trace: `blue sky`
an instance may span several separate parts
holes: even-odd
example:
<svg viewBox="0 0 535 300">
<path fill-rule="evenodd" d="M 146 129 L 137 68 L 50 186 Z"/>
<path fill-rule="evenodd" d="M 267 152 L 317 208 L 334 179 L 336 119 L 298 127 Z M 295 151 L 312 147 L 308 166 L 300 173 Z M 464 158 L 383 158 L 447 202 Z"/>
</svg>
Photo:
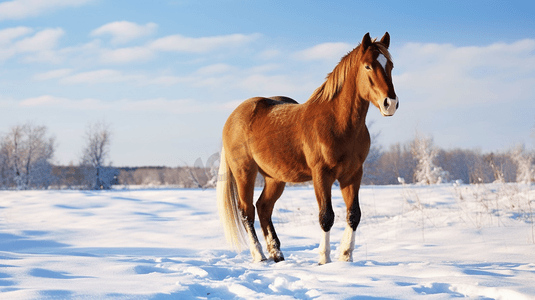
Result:
<svg viewBox="0 0 535 300">
<path fill-rule="evenodd" d="M 230 112 L 242 101 L 253 96 L 286 95 L 304 103 L 344 55 L 359 43 L 366 32 L 378 38 L 389 31 L 395 67 L 393 73 L 394 83 L 400 102 L 400 109 L 393 118 L 382 118 L 375 107 L 370 108 L 367 119 L 375 121 L 371 131 L 380 131 L 379 141 L 385 148 L 392 143 L 410 141 L 417 131 L 433 137 L 436 145 L 446 149 L 459 148 L 480 149 L 484 151 L 504 151 L 521 142 L 533 150 L 534 139 L 531 135 L 535 122 L 535 4 L 531 1 L 411 1 L 330 1 L 245 1 L 237 0 L 203 1 L 16 0 L 0 2 L 0 132 L 7 132 L 11 126 L 31 121 L 35 124 L 46 125 L 57 141 L 56 163 L 77 163 L 84 144 L 83 135 L 88 123 L 104 120 L 111 124 L 113 135 L 110 160 L 116 166 L 164 165 L 171 166 L 191 164 L 198 158 L 205 160 L 221 147 L 221 129 Z"/>
</svg>

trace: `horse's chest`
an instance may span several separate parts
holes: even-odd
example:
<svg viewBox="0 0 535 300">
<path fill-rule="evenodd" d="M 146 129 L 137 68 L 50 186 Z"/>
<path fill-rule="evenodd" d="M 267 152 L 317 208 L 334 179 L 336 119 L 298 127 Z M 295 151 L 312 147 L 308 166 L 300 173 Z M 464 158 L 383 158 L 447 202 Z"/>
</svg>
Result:
<svg viewBox="0 0 535 300">
<path fill-rule="evenodd" d="M 335 137 L 326 140 L 319 143 L 320 152 L 318 153 L 324 161 L 328 163 L 334 167 L 336 165 L 352 165 L 362 163 L 368 153 L 370 141 L 367 139 L 365 135 L 345 135 L 347 136 Z"/>
</svg>

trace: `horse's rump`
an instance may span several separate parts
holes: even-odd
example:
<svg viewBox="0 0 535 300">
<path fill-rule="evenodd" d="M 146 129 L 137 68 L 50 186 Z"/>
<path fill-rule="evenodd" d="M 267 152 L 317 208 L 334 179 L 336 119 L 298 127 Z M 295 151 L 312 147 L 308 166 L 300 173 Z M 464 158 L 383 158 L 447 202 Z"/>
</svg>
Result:
<svg viewBox="0 0 535 300">
<path fill-rule="evenodd" d="M 300 182 L 310 180 L 311 178 L 303 151 L 303 147 L 301 123 L 301 106 L 291 98 L 283 97 L 275 97 L 271 98 L 251 98 L 240 105 L 232 114 L 234 120 L 225 126 L 224 131 L 227 137 L 225 146 L 229 157 L 234 160 L 250 160 L 254 162 L 262 175 L 288 182 Z"/>
</svg>

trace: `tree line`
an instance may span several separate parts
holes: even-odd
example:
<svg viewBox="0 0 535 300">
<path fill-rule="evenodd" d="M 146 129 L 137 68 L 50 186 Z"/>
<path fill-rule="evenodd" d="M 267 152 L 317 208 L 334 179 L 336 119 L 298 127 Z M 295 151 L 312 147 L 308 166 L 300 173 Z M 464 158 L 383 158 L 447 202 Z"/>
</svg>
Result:
<svg viewBox="0 0 535 300">
<path fill-rule="evenodd" d="M 117 169 L 105 164 L 109 154 L 111 132 L 107 123 L 101 122 L 89 124 L 84 136 L 86 143 L 81 153 L 78 164 L 66 167 L 56 166 L 53 161 L 56 144 L 55 137 L 49 133 L 47 127 L 30 123 L 13 126 L 0 137 L 0 189 L 16 189 L 20 190 L 31 189 L 41 189 L 71 187 L 83 189 L 110 189 L 114 180 L 119 173 Z"/>
<path fill-rule="evenodd" d="M 193 166 L 171 167 L 113 167 L 109 161 L 109 155 L 112 133 L 109 125 L 102 121 L 88 125 L 84 134 L 85 144 L 81 151 L 78 163 L 67 166 L 60 166 L 53 163 L 56 142 L 54 136 L 49 133 L 46 127 L 30 123 L 14 126 L 0 137 L 0 189 L 109 189 L 115 185 L 169 186 L 187 188 L 210 188 L 215 187 L 217 176 L 218 154 L 211 155 L 204 166 L 199 158 Z M 372 134 L 372 147 L 364 166 L 363 184 L 368 185 L 413 184 L 433 184 L 456 181 L 466 183 L 514 182 L 531 183 L 535 178 L 533 162 L 534 153 L 526 150 L 523 145 L 517 145 L 508 151 L 484 153 L 480 150 L 462 149 L 445 150 L 434 146 L 432 138 L 416 134 L 411 142 L 392 144 L 386 150 L 377 144 L 379 134 Z M 257 177 L 257 186 L 263 186 L 262 176 Z"/>
<path fill-rule="evenodd" d="M 0 189 L 24 190 L 31 189 L 109 189 L 116 185 L 138 185 L 151 186 L 169 185 L 186 188 L 206 188 L 215 187 L 215 181 L 217 170 L 214 159 L 210 162 L 211 168 L 196 164 L 194 167 L 126 167 L 120 168 L 112 166 L 109 159 L 109 154 L 112 136 L 110 125 L 103 121 L 89 124 L 83 136 L 85 142 L 77 163 L 64 166 L 54 164 L 54 153 L 56 149 L 56 141 L 53 135 L 49 134 L 46 126 L 36 125 L 30 122 L 12 127 L 0 136 Z"/>
<path fill-rule="evenodd" d="M 507 151 L 499 152 L 490 152 L 484 153 L 480 150 L 464 149 L 457 149 L 445 150 L 434 146 L 432 137 L 426 137 L 417 133 L 413 140 L 405 143 L 398 143 L 391 145 L 385 150 L 381 147 L 373 144 L 364 166 L 364 173 L 363 184 L 383 185 L 404 183 L 423 184 L 435 184 L 455 181 L 472 184 L 498 182 L 511 182 L 530 183 L 535 180 L 535 172 L 533 162 L 534 153 L 525 149 L 524 145 L 516 145 Z"/>
</svg>

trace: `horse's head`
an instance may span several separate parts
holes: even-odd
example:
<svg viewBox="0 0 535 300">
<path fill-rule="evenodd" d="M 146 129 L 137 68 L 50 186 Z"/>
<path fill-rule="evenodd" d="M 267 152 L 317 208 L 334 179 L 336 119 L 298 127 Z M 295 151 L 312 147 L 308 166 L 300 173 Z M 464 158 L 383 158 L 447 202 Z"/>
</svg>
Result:
<svg viewBox="0 0 535 300">
<path fill-rule="evenodd" d="M 372 41 L 368 33 L 364 36 L 360 48 L 360 63 L 358 67 L 357 78 L 359 89 L 358 93 L 360 97 L 369 101 L 378 108 L 383 116 L 392 116 L 400 105 L 394 89 L 391 72 L 393 68 L 393 64 L 388 49 L 391 40 L 387 31 L 379 42 Z"/>
</svg>

